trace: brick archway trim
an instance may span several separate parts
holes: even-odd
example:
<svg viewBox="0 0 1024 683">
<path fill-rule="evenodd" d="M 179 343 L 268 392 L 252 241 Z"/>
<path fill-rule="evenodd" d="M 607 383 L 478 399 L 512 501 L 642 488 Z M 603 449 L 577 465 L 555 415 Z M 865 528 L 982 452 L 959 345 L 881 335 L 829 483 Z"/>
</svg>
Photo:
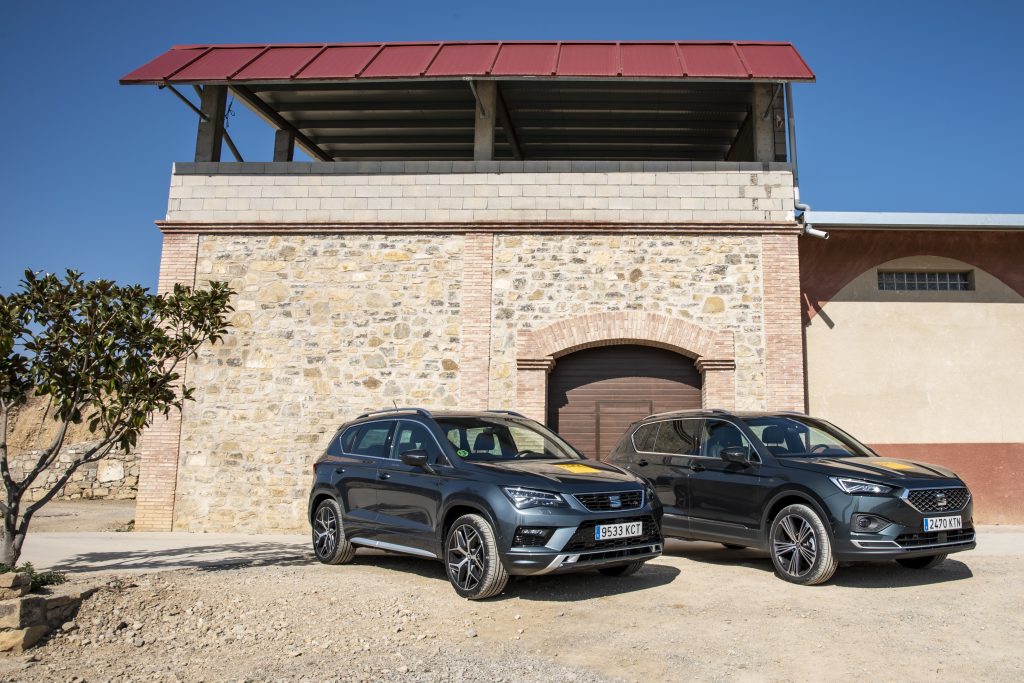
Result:
<svg viewBox="0 0 1024 683">
<path fill-rule="evenodd" d="M 688 320 L 651 313 L 625 311 L 593 313 L 564 320 L 533 330 L 520 330 L 517 339 L 517 408 L 527 415 L 542 422 L 546 420 L 547 374 L 559 357 L 584 349 L 617 344 L 636 344 L 660 347 L 693 358 L 702 376 L 702 402 L 705 407 L 731 409 L 735 407 L 735 355 L 732 331 L 718 331 L 698 325 Z"/>
</svg>

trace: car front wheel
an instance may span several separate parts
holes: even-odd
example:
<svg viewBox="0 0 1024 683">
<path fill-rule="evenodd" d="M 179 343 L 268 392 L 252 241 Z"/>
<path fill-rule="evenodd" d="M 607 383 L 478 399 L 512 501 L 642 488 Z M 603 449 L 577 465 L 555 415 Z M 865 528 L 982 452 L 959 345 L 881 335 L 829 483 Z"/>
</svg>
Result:
<svg viewBox="0 0 1024 683">
<path fill-rule="evenodd" d="M 946 553 L 938 555 L 910 558 L 904 558 L 895 560 L 902 566 L 911 569 L 929 569 L 935 567 L 944 562 L 947 557 Z"/>
<path fill-rule="evenodd" d="M 343 529 L 341 508 L 335 500 L 327 499 L 318 506 L 314 514 L 312 528 L 312 539 L 314 551 L 317 558 L 321 563 L 335 565 L 351 562 L 355 554 L 355 547 L 346 540 Z"/>
<path fill-rule="evenodd" d="M 448 577 L 453 587 L 460 596 L 473 600 L 490 598 L 502 592 L 509 580 L 509 575 L 500 561 L 494 531 L 485 518 L 475 514 L 467 514 L 455 520 L 447 534 L 445 546 L 445 564 Z"/>
<path fill-rule="evenodd" d="M 784 580 L 801 585 L 815 585 L 827 581 L 834 573 L 838 564 L 832 553 L 831 542 L 824 524 L 819 515 L 809 505 L 795 504 L 784 508 L 775 516 L 770 529 L 771 558 L 777 575 Z"/>
</svg>

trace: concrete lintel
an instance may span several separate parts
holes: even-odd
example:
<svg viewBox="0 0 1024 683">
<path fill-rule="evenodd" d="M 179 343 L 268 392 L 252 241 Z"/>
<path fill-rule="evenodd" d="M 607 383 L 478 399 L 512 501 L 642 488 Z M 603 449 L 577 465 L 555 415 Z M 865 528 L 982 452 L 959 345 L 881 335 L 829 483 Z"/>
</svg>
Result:
<svg viewBox="0 0 1024 683">
<path fill-rule="evenodd" d="M 901 212 L 841 212 L 809 211 L 804 214 L 804 221 L 821 228 L 833 229 L 906 230 L 1024 230 L 1024 214 L 947 213 Z"/>
</svg>

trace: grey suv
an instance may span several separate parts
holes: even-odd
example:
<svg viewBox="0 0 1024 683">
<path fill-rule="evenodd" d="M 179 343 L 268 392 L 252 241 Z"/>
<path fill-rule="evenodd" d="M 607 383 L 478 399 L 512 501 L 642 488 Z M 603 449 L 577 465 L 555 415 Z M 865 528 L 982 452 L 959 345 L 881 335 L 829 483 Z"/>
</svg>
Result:
<svg viewBox="0 0 1024 683">
<path fill-rule="evenodd" d="M 585 459 L 578 451 L 541 424 L 509 411 L 431 412 L 417 407 L 367 413 L 340 427 L 315 465 L 308 509 L 316 558 L 327 565 L 351 562 L 358 545 L 443 560 L 451 584 L 462 597 L 481 600 L 501 593 L 511 575 L 533 575 L 594 568 L 609 576 L 630 576 L 663 551 L 660 529 L 661 507 L 651 488 L 639 477 L 617 466 Z"/>
</svg>

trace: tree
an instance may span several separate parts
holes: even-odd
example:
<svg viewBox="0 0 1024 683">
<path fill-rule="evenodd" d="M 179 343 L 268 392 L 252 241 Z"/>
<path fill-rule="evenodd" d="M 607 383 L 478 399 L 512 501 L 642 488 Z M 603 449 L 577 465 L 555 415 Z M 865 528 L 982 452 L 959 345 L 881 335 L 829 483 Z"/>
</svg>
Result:
<svg viewBox="0 0 1024 683">
<path fill-rule="evenodd" d="M 141 286 L 120 286 L 109 280 L 85 281 L 78 272 L 69 270 L 63 278 L 26 271 L 19 290 L 7 296 L 0 295 L 0 472 L 7 494 L 0 507 L 3 518 L 0 565 L 15 566 L 33 515 L 60 491 L 79 467 L 100 460 L 116 448 L 127 453 L 154 416 L 181 409 L 186 400 L 193 400 L 193 389 L 182 384 L 178 368 L 205 343 L 219 341 L 227 331 L 232 291 L 224 282 L 211 282 L 205 290 L 175 285 L 173 292 L 156 296 Z M 32 391 L 47 397 L 58 428 L 55 438 L 40 453 L 21 482 L 13 478 L 9 464 L 7 438 L 11 411 L 25 402 Z M 39 476 L 57 463 L 69 426 L 85 422 L 96 443 L 61 467 L 60 477 L 39 499 L 22 509 L 22 499 Z"/>
</svg>

